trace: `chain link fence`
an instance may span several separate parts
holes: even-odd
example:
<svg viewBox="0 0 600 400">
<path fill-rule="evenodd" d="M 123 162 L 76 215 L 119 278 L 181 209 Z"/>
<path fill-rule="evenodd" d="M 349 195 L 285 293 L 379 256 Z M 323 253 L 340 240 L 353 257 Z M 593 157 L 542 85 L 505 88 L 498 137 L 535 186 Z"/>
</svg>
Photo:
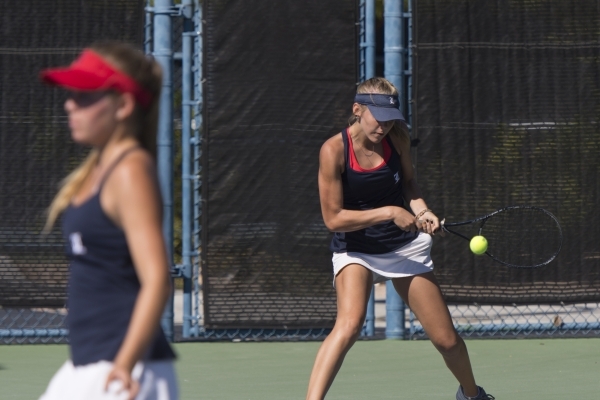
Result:
<svg viewBox="0 0 600 400">
<path fill-rule="evenodd" d="M 4 22 L 5 33 L 0 40 L 0 290 L 0 343 L 66 343 L 64 292 L 66 283 L 67 265 L 63 255 L 62 240 L 56 228 L 47 238 L 39 235 L 44 217 L 43 212 L 49 203 L 60 179 L 85 155 L 85 151 L 69 143 L 66 122 L 62 108 L 63 96 L 60 91 L 43 87 L 36 80 L 37 72 L 45 66 L 68 64 L 84 45 L 101 38 L 117 38 L 141 44 L 142 40 L 144 11 L 142 1 L 121 1 L 108 3 L 69 0 L 57 3 L 39 0 L 32 2 L 0 3 L 0 14 Z M 439 144 L 447 144 L 446 149 L 475 149 L 468 144 L 474 142 L 459 136 L 462 132 L 493 131 L 508 139 L 501 155 L 490 160 L 503 171 L 511 168 L 517 158 L 501 157 L 511 152 L 520 152 L 519 140 L 535 135 L 540 152 L 527 153 L 539 160 L 543 151 L 567 149 L 568 155 L 557 158 L 568 170 L 576 169 L 580 175 L 561 175 L 560 181 L 538 184 L 539 180 L 526 181 L 519 179 L 519 188 L 536 188 L 547 194 L 561 185 L 571 188 L 576 187 L 573 182 L 586 189 L 586 196 L 580 199 L 573 190 L 563 191 L 564 197 L 557 195 L 549 198 L 564 216 L 569 216 L 572 209 L 585 210 L 597 203 L 598 196 L 597 173 L 597 161 L 600 157 L 597 151 L 597 125 L 594 117 L 583 120 L 581 112 L 574 120 L 573 111 L 596 111 L 599 90 L 597 61 L 600 44 L 596 38 L 586 40 L 580 43 L 573 39 L 578 32 L 584 35 L 598 31 L 595 20 L 598 10 L 590 9 L 583 4 L 571 5 L 573 12 L 567 12 L 565 2 L 542 1 L 524 3 L 520 11 L 525 15 L 541 14 L 547 26 L 551 26 L 552 16 L 556 18 L 555 26 L 561 26 L 556 31 L 574 33 L 569 37 L 563 35 L 557 43 L 549 44 L 549 37 L 534 41 L 521 39 L 522 46 L 515 46 L 516 41 L 500 42 L 493 46 L 488 43 L 484 45 L 480 36 L 472 46 L 463 38 L 454 42 L 449 39 L 450 35 L 440 35 L 444 40 L 443 44 L 430 40 L 415 47 L 419 57 L 420 68 L 425 68 L 424 61 L 440 61 L 444 65 L 463 65 L 456 60 L 449 61 L 471 46 L 472 55 L 476 55 L 477 49 L 488 51 L 508 51 L 513 55 L 523 50 L 532 61 L 536 52 L 546 45 L 546 55 L 566 54 L 570 51 L 581 52 L 583 62 L 566 69 L 579 71 L 585 77 L 578 82 L 572 73 L 567 83 L 569 87 L 577 87 L 586 81 L 585 87 L 577 94 L 570 90 L 568 94 L 586 101 L 586 107 L 566 106 L 563 100 L 569 96 L 559 96 L 563 102 L 555 103 L 551 102 L 556 96 L 543 95 L 545 100 L 537 103 L 561 111 L 552 120 L 548 118 L 549 114 L 536 106 L 531 108 L 529 117 L 521 115 L 519 120 L 509 118 L 501 124 L 496 121 L 476 121 L 470 124 L 453 120 L 427 121 L 423 115 L 443 115 L 431 111 L 427 103 L 426 86 L 419 86 L 419 81 L 414 82 L 418 90 L 415 94 L 418 104 L 425 108 L 417 112 L 418 122 L 415 127 L 423 129 L 418 135 L 423 144 L 418 147 L 421 171 L 440 169 L 433 163 L 425 164 L 422 150 L 428 148 L 434 152 L 440 150 Z M 598 295 L 596 285 L 598 272 L 590 266 L 596 266 L 600 257 L 593 240 L 583 240 L 578 246 L 571 240 L 565 254 L 576 254 L 581 266 L 571 272 L 582 274 L 581 278 L 562 282 L 557 270 L 534 275 L 542 287 L 558 283 L 570 291 L 563 300 L 559 294 L 551 304 L 535 304 L 536 302 L 512 304 L 508 297 L 501 305 L 487 303 L 478 299 L 468 298 L 450 303 L 449 308 L 458 330 L 463 337 L 476 338 L 572 337 L 591 337 L 600 335 L 600 303 L 593 302 Z M 205 298 L 214 302 L 209 305 L 214 327 L 235 325 L 249 316 L 256 321 L 264 317 L 259 309 L 250 315 L 244 307 L 251 305 L 252 301 L 239 298 L 232 303 L 229 291 L 245 285 L 253 289 L 257 271 L 264 265 L 265 259 L 259 252 L 264 248 L 251 246 L 242 249 L 241 257 L 246 257 L 245 251 L 250 252 L 250 264 L 244 265 L 231 262 L 232 252 L 224 250 L 220 255 L 224 261 L 218 267 L 226 267 L 227 271 L 217 268 L 209 275 L 205 270 L 205 283 L 214 278 L 213 287 L 225 289 L 219 294 L 214 292 L 210 297 L 205 293 Z M 291 328 L 238 326 L 224 329 L 203 327 L 196 339 L 217 340 L 321 340 L 329 333 L 329 327 L 309 328 L 299 327 Z M 475 6 L 465 10 L 464 2 L 452 2 L 453 6 L 449 12 L 441 11 L 439 7 L 450 6 L 444 2 L 423 0 L 419 5 L 421 38 L 424 32 L 441 32 L 445 29 L 457 31 L 448 24 L 449 20 L 458 25 L 457 19 L 450 18 L 451 12 L 460 12 L 473 16 L 472 20 L 480 20 L 488 12 Z M 246 225 L 229 224 L 222 229 L 237 242 L 212 242 L 212 251 L 220 250 L 219 245 L 234 247 L 259 241 L 261 246 L 267 246 L 276 239 L 281 240 L 275 223 L 263 225 L 254 222 Z M 311 276 L 304 274 L 302 283 L 311 288 L 321 288 L 326 295 L 324 299 L 316 302 L 319 307 L 324 307 L 325 311 L 311 307 L 304 309 L 311 318 L 325 320 L 324 325 L 331 325 L 335 316 L 333 294 L 330 284 L 330 269 L 328 261 L 326 266 L 316 268 Z M 314 244 L 320 251 L 326 249 L 327 235 L 323 233 L 320 219 L 302 220 L 298 224 L 286 226 L 287 230 L 297 232 L 294 243 L 306 243 L 308 248 Z M 464 293 L 463 281 L 477 287 L 477 297 L 486 298 L 486 285 L 477 283 L 475 277 L 465 277 L 464 272 L 452 273 L 452 268 L 441 268 L 437 271 L 446 278 L 442 286 L 455 294 Z M 509 70 L 507 92 L 526 95 L 526 90 L 536 79 L 529 81 L 521 76 L 521 81 L 512 79 L 518 70 Z M 407 339 L 426 339 L 421 325 L 407 309 L 406 314 Z M 272 264 L 292 269 L 305 267 L 311 264 L 311 259 L 303 258 L 282 262 L 281 258 L 274 257 L 268 260 Z M 175 110 L 179 110 L 181 78 L 181 63 L 175 53 L 174 84 Z M 287 140 L 295 147 L 307 142 L 304 134 L 317 126 L 300 115 L 299 119 L 303 134 L 302 139 L 291 136 Z M 223 207 L 228 200 L 236 207 L 248 198 L 237 197 L 225 198 L 215 190 L 210 193 L 215 206 Z M 344 103 L 335 106 L 336 112 L 327 128 L 333 132 L 347 116 Z M 435 30 L 422 24 L 428 12 L 444 16 L 443 23 Z M 275 279 L 263 281 L 263 289 L 285 290 L 289 288 L 281 283 L 281 276 L 272 274 Z M 481 273 L 492 280 L 496 277 L 520 282 L 521 277 L 515 277 L 506 271 L 494 272 L 486 271 Z M 449 142 L 435 141 L 432 135 L 428 146 L 425 132 L 428 128 L 432 132 L 437 129 L 446 133 L 443 140 L 453 139 Z M 469 191 L 458 185 L 461 190 L 455 197 L 443 201 L 444 205 L 450 204 L 457 199 L 467 199 L 471 196 Z M 451 249 L 443 248 L 449 257 L 440 255 L 440 266 L 456 262 Z M 174 32 L 174 47 L 179 50 L 182 26 L 176 21 Z M 286 311 L 274 300 L 269 309 L 276 319 L 277 313 Z M 181 112 L 175 111 L 175 132 L 179 135 L 181 124 Z M 534 76 L 557 76 L 562 74 L 541 75 L 539 64 L 530 64 Z M 457 91 L 443 89 L 440 93 L 458 93 L 470 85 L 456 86 L 449 85 L 449 89 L 461 89 Z M 569 22 L 569 15 L 585 16 L 584 23 L 577 24 Z M 267 132 L 269 137 L 285 126 L 283 122 L 278 125 L 262 131 Z M 430 77 L 425 79 L 423 72 L 416 71 L 415 78 L 432 83 L 438 81 Z M 562 146 L 556 146 L 548 139 L 561 134 Z M 586 300 L 577 300 L 577 289 L 584 286 Z M 484 267 L 478 265 L 465 271 L 477 275 Z M 306 299 L 290 296 L 289 300 L 298 302 L 301 310 Z M 309 141 L 316 149 L 323 139 L 319 136 Z M 307 179 L 301 173 L 302 179 L 292 181 L 299 187 L 306 184 Z M 345 2 L 340 2 L 355 19 L 355 10 Z M 355 63 L 356 54 L 352 53 L 343 59 L 348 63 Z M 263 202 L 252 209 L 259 213 L 266 213 Z M 580 220 L 570 219 L 565 223 L 571 227 L 580 225 Z M 355 72 L 354 67 L 345 69 L 345 77 L 349 79 Z M 335 99 L 352 98 L 340 89 Z M 588 163 L 579 170 L 577 162 L 582 156 Z M 433 186 L 425 189 L 435 194 L 439 186 L 432 180 Z M 501 21 L 510 21 L 506 16 L 494 19 L 492 26 Z M 432 68 L 431 71 L 453 72 L 451 68 Z M 246 145 L 245 136 L 238 138 L 234 144 Z M 287 157 L 301 169 L 304 164 L 292 157 Z M 532 26 L 524 23 L 518 26 L 525 33 Z M 227 119 L 236 115 L 221 116 L 225 126 L 231 122 Z M 569 260 L 563 258 L 560 265 L 573 267 Z M 386 322 L 380 314 L 377 318 L 380 327 Z M 591 216 L 585 213 L 578 213 L 576 218 L 586 218 Z M 458 71 L 459 77 L 468 77 L 467 71 Z M 230 93 L 226 92 L 220 101 L 227 101 Z M 285 68 L 295 65 L 283 59 Z M 229 68 L 245 68 L 244 65 L 233 64 Z M 242 126 L 250 127 L 257 123 L 253 120 Z M 488 75 L 474 74 L 486 78 L 486 82 L 491 82 Z M 256 185 L 249 179 L 238 182 Z M 274 192 L 268 192 L 269 199 L 275 199 Z M 462 160 L 469 159 L 469 152 L 463 154 Z M 301 233 L 297 226 L 309 227 Z M 476 107 L 462 107 L 477 110 L 484 102 Z M 555 88 L 562 85 L 557 77 L 556 84 Z M 221 15 L 213 9 L 213 17 Z M 216 221 L 220 214 L 211 214 Z M 319 257 L 325 260 L 327 256 L 319 253 Z M 198 299 L 198 303 L 203 307 L 203 299 Z M 241 12 L 239 19 L 248 17 Z M 495 90 L 501 86 L 493 85 L 491 89 Z M 466 209 L 477 209 L 467 204 Z M 590 234 L 590 238 L 595 239 L 598 235 Z M 270 34 L 268 30 L 260 33 L 266 35 Z M 451 100 L 449 104 L 462 104 Z M 229 137 L 222 142 L 231 143 Z M 300 196 L 296 196 L 304 203 L 308 204 Z M 240 117 L 253 118 L 252 114 Z M 494 180 L 503 178 L 501 173 Z M 306 189 L 314 192 L 316 187 Z M 232 304 L 235 312 L 230 314 Z M 204 322 L 202 316 L 194 315 Z M 482 90 L 486 85 L 477 85 Z M 219 87 L 217 80 L 213 87 Z M 446 162 L 444 167 L 452 167 Z M 279 96 L 278 89 L 273 92 Z M 520 108 L 521 113 L 528 111 Z M 493 103 L 500 109 L 499 103 Z M 313 208 L 316 216 L 319 212 Z M 596 230 L 600 224 L 594 224 Z M 236 321 L 229 321 L 232 316 Z M 269 41 L 273 38 L 265 36 Z"/>
<path fill-rule="evenodd" d="M 0 343 L 66 342 L 65 315 L 65 302 L 68 267 L 62 238 L 57 225 L 49 235 L 41 235 L 46 210 L 57 190 L 60 180 L 70 172 L 86 154 L 86 150 L 72 143 L 63 106 L 66 97 L 64 91 L 44 86 L 38 79 L 39 72 L 44 68 L 69 64 L 85 46 L 102 39 L 116 39 L 142 45 L 143 33 L 143 2 L 139 0 L 123 0 L 107 2 L 88 0 L 64 0 L 59 1 L 33 0 L 16 2 L 0 1 L 0 19 L 3 23 L 0 38 Z"/>
</svg>

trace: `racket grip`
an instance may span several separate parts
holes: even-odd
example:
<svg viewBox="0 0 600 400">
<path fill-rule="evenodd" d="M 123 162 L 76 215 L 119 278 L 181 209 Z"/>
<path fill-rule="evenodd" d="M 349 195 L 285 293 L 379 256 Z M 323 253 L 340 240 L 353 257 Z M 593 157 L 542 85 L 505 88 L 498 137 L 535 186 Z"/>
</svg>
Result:
<svg viewBox="0 0 600 400">
<path fill-rule="evenodd" d="M 449 232 L 445 226 L 445 218 L 443 218 L 440 222 L 440 231 L 439 229 L 440 236 L 444 237 L 447 231 L 448 232 Z"/>
</svg>

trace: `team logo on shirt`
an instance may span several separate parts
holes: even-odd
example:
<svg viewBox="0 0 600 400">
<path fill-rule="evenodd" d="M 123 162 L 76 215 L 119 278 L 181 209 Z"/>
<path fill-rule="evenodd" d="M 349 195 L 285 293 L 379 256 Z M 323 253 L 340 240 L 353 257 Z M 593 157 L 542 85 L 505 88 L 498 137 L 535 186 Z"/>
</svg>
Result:
<svg viewBox="0 0 600 400">
<path fill-rule="evenodd" d="M 395 101 L 393 97 L 389 97 L 390 104 L 394 105 L 395 103 Z"/>
<path fill-rule="evenodd" d="M 399 172 L 396 172 L 394 175 L 395 183 L 397 184 L 400 180 Z"/>
<path fill-rule="evenodd" d="M 82 239 L 81 233 L 77 232 L 74 232 L 69 235 L 71 246 L 72 253 L 76 255 L 81 255 L 86 254 L 87 250 L 83 244 Z"/>
</svg>

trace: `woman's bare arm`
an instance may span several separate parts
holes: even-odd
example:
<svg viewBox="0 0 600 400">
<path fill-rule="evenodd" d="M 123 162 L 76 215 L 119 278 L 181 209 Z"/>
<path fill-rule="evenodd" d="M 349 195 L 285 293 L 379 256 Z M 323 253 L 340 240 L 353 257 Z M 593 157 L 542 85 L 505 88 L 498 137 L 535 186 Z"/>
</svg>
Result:
<svg viewBox="0 0 600 400">
<path fill-rule="evenodd" d="M 162 232 L 162 205 L 153 161 L 147 153 L 138 151 L 125 158 L 115 169 L 107 182 L 105 190 L 112 189 L 109 194 L 114 205 L 108 215 L 124 230 L 136 272 L 141 286 L 125 338 L 114 361 L 115 366 L 131 371 L 134 366 L 142 357 L 156 333 L 162 313 L 171 291 L 171 284 L 167 254 Z"/>
</svg>

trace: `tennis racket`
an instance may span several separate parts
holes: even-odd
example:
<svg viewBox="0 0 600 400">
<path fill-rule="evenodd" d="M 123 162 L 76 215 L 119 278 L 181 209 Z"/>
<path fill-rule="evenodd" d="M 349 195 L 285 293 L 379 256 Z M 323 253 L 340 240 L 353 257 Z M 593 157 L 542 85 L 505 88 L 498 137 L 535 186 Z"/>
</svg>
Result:
<svg viewBox="0 0 600 400">
<path fill-rule="evenodd" d="M 470 242 L 474 234 L 483 236 L 487 239 L 488 247 L 485 254 L 497 262 L 512 268 L 537 268 L 545 266 L 554 260 L 561 250 L 563 238 L 562 229 L 556 217 L 545 209 L 531 206 L 511 206 L 500 209 L 481 217 L 468 221 L 449 223 L 442 219 L 441 226 L 443 231 L 456 235 Z M 457 231 L 463 229 L 463 233 Z M 471 236 L 467 236 L 470 232 Z"/>
</svg>

